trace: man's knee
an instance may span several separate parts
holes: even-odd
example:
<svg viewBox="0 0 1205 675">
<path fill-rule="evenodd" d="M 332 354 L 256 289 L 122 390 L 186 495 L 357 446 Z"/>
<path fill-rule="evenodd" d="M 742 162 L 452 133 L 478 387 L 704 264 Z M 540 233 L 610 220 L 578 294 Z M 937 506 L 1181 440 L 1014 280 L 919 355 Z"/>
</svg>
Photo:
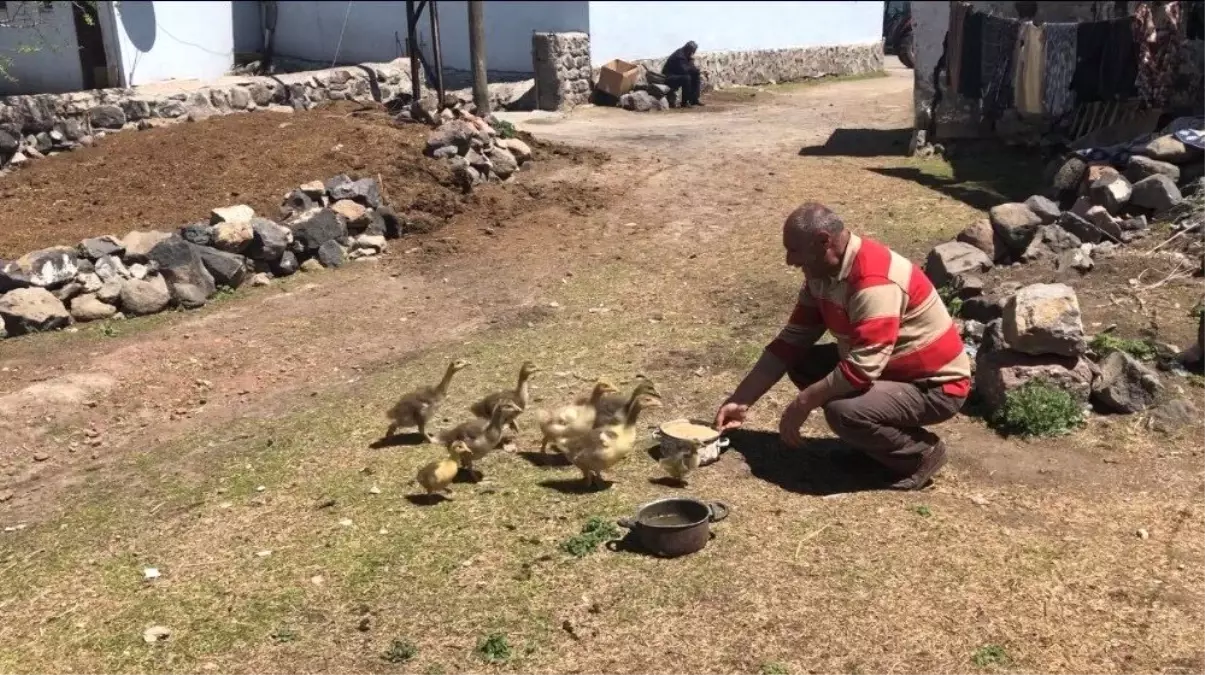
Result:
<svg viewBox="0 0 1205 675">
<path fill-rule="evenodd" d="M 857 397 L 849 397 L 829 401 L 822 407 L 826 421 L 833 430 L 846 429 L 864 429 L 872 425 Z"/>
</svg>

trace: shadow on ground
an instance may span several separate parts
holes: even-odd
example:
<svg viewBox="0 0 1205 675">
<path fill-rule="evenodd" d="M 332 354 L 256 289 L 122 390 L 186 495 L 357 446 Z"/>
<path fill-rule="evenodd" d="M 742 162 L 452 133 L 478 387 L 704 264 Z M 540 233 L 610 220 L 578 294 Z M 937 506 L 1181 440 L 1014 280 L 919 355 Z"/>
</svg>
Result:
<svg viewBox="0 0 1205 675">
<path fill-rule="evenodd" d="M 1043 192 L 1045 169 L 1041 154 L 1005 146 L 996 141 L 961 141 L 942 158 L 917 159 L 914 166 L 870 167 L 872 172 L 917 183 L 960 201 L 979 210 L 986 210 L 1005 201 L 1022 201 L 1031 195 Z M 906 152 L 912 129 L 836 129 L 823 145 L 803 147 L 799 156 L 826 157 L 840 156 L 858 157 L 903 156 Z"/>
<path fill-rule="evenodd" d="M 776 433 L 738 429 L 728 432 L 731 443 L 731 451 L 742 455 L 754 476 L 795 493 L 817 496 L 888 488 L 891 480 L 882 467 L 866 456 L 850 449 L 835 438 L 806 439 L 804 447 L 797 451 L 789 450 L 784 446 Z"/>
</svg>

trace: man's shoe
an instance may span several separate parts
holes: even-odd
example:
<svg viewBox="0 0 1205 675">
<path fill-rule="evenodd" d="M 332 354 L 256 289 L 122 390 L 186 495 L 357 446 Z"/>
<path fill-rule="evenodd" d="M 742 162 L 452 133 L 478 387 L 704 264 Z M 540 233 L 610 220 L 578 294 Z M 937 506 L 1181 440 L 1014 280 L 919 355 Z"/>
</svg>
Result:
<svg viewBox="0 0 1205 675">
<path fill-rule="evenodd" d="M 896 490 L 918 490 L 927 486 L 932 478 L 936 474 L 943 468 L 947 461 L 946 449 L 943 441 L 939 441 L 922 455 L 921 462 L 916 472 L 909 476 L 895 482 L 890 487 Z"/>
</svg>

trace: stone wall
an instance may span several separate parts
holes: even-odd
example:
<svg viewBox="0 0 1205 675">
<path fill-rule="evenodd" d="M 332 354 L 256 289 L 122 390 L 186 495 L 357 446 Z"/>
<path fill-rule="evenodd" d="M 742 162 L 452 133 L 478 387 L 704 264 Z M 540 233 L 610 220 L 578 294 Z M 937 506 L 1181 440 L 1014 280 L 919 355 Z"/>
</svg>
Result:
<svg viewBox="0 0 1205 675">
<path fill-rule="evenodd" d="M 535 32 L 532 38 L 533 67 L 535 74 L 536 103 L 539 110 L 564 110 L 588 101 L 591 90 L 590 45 L 589 35 L 581 32 L 554 33 L 550 32 Z"/>
<path fill-rule="evenodd" d="M 883 67 L 883 47 L 881 41 L 869 44 L 705 53 L 699 52 L 694 59 L 702 74 L 704 90 L 736 86 L 752 86 L 797 81 L 828 76 L 840 76 L 857 75 L 881 71 Z M 638 60 L 634 62 L 648 69 L 659 73 L 666 58 Z"/>
</svg>

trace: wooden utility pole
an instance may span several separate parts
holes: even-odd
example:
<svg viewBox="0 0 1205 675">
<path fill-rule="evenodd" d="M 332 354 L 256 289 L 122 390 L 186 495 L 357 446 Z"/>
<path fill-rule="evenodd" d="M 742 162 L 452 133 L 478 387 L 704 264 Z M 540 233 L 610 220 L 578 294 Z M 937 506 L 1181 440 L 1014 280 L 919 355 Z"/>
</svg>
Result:
<svg viewBox="0 0 1205 675">
<path fill-rule="evenodd" d="M 421 98 L 422 86 L 423 82 L 420 78 L 420 65 L 419 50 L 417 38 L 417 15 L 414 0 L 407 0 L 405 5 L 407 26 L 407 52 L 410 62 L 412 93 L 413 103 L 417 105 Z"/>
<path fill-rule="evenodd" d="M 490 113 L 486 67 L 484 20 L 484 0 L 468 0 L 468 14 L 471 64 L 473 80 L 473 95 L 477 116 L 484 116 Z"/>
</svg>

